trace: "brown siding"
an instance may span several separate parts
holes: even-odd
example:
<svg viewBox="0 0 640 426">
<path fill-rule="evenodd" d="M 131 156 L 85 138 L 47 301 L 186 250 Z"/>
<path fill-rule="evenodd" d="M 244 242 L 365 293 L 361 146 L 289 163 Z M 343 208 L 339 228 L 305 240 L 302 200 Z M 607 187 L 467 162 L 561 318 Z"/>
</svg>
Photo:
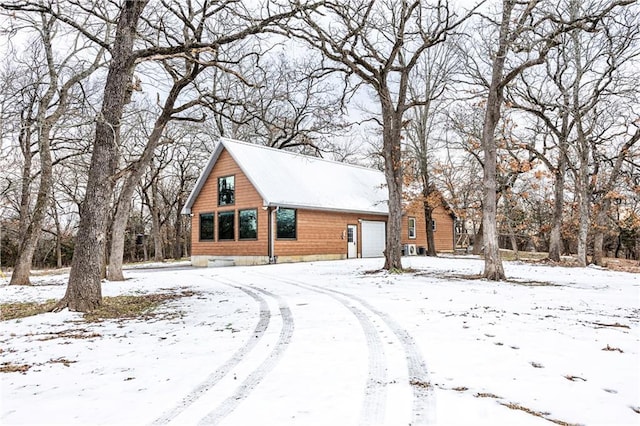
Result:
<svg viewBox="0 0 640 426">
<path fill-rule="evenodd" d="M 320 254 L 347 254 L 347 243 L 346 232 L 348 224 L 358 225 L 358 253 L 361 254 L 361 232 L 359 220 L 371 220 L 386 221 L 386 216 L 352 214 L 346 213 L 305 210 L 298 209 L 297 214 L 297 240 L 275 240 L 275 256 L 286 256 Z"/>
<path fill-rule="evenodd" d="M 424 211 L 421 207 L 412 207 L 403 215 L 402 222 L 402 244 L 415 244 L 419 247 L 427 247 L 426 225 Z M 437 252 L 442 252 L 453 251 L 454 229 L 454 221 L 452 217 L 443 206 L 438 206 L 433 211 L 432 216 L 436 223 L 436 230 L 434 233 L 434 240 Z M 409 217 L 416 217 L 416 239 L 410 239 L 408 232 L 408 221 Z"/>
<path fill-rule="evenodd" d="M 262 209 L 263 200 L 226 150 L 222 150 L 218 159 L 192 207 L 192 255 L 230 256 L 268 256 L 267 226 L 268 218 L 267 212 Z M 237 210 L 257 208 L 258 224 L 258 231 L 257 240 L 238 240 L 238 217 Z M 235 211 L 235 241 L 217 241 L 217 211 Z M 235 206 L 217 206 L 217 186 L 218 178 L 235 175 Z M 214 228 L 215 241 L 199 241 L 199 213 L 215 213 Z"/>
</svg>

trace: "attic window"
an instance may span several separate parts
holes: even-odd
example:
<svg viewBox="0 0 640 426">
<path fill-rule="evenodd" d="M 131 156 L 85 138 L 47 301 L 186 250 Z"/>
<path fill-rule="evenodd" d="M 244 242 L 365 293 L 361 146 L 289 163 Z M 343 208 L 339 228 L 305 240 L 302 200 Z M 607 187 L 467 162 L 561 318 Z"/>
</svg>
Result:
<svg viewBox="0 0 640 426">
<path fill-rule="evenodd" d="M 408 236 L 411 240 L 416 238 L 416 220 L 414 217 L 410 217 L 409 219 L 408 217 Z"/>
<path fill-rule="evenodd" d="M 235 176 L 219 177 L 218 180 L 218 206 L 235 205 Z"/>
</svg>

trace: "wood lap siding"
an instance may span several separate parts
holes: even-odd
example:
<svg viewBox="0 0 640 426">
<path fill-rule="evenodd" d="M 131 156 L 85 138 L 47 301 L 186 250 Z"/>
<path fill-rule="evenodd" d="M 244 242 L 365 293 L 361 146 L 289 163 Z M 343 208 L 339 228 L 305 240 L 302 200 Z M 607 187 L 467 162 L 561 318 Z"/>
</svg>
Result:
<svg viewBox="0 0 640 426">
<path fill-rule="evenodd" d="M 402 222 L 402 244 L 414 244 L 419 247 L 427 247 L 427 241 L 424 210 L 421 208 L 412 208 L 403 215 Z M 454 238 L 453 232 L 454 228 L 454 219 L 443 206 L 437 206 L 432 213 L 433 218 L 436 222 L 436 230 L 433 235 L 437 252 L 453 252 Z M 408 221 L 409 217 L 416 217 L 416 238 L 411 240 L 408 236 Z"/>
<path fill-rule="evenodd" d="M 386 216 L 353 214 L 297 209 L 297 240 L 291 240 L 275 239 L 275 256 L 284 256 L 342 254 L 346 256 L 347 250 L 347 243 L 346 230 L 348 224 L 359 225 L 358 219 L 386 221 Z M 358 226 L 358 240 L 359 253 L 361 249 L 360 234 L 360 226 Z"/>
<path fill-rule="evenodd" d="M 262 209 L 263 200 L 227 151 L 223 150 L 214 167 L 192 207 L 192 254 L 197 255 L 226 256 L 266 256 L 268 251 L 267 224 L 267 212 Z M 238 240 L 239 226 L 238 210 L 257 209 L 258 231 L 256 240 Z M 235 211 L 235 240 L 217 242 L 218 234 L 217 230 L 218 224 L 217 215 L 218 211 Z M 235 205 L 218 206 L 218 178 L 235 175 Z M 214 227 L 215 241 L 199 241 L 199 213 L 214 212 Z"/>
</svg>

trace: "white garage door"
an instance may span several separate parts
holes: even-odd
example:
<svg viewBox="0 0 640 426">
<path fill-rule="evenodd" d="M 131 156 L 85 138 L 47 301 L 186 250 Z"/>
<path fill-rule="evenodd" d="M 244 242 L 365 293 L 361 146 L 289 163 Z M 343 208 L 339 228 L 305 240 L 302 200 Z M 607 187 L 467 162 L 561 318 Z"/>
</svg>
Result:
<svg viewBox="0 0 640 426">
<path fill-rule="evenodd" d="M 362 221 L 361 225 L 362 253 L 362 257 L 380 257 L 384 256 L 384 252 L 386 240 L 385 222 L 379 221 Z"/>
</svg>

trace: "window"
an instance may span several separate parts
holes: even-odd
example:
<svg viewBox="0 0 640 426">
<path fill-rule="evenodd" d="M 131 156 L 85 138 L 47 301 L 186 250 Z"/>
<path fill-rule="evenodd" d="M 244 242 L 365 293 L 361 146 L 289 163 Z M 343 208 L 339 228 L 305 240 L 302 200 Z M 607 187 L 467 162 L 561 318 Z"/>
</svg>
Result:
<svg viewBox="0 0 640 426">
<path fill-rule="evenodd" d="M 251 210 L 239 210 L 239 239 L 257 239 L 257 212 L 256 208 Z"/>
<path fill-rule="evenodd" d="M 411 240 L 416 238 L 416 219 L 412 217 L 408 218 L 408 236 Z"/>
<path fill-rule="evenodd" d="M 277 231 L 277 239 L 296 239 L 296 209 L 289 209 L 279 208 L 276 213 Z"/>
<path fill-rule="evenodd" d="M 234 176 L 227 176 L 218 178 L 218 206 L 233 205 L 235 202 L 235 182 Z"/>
<path fill-rule="evenodd" d="M 199 218 L 200 235 L 199 239 L 202 240 L 214 240 L 214 213 L 200 213 Z"/>
<path fill-rule="evenodd" d="M 218 212 L 218 240 L 234 240 L 234 229 L 235 211 L 228 211 L 224 212 Z"/>
<path fill-rule="evenodd" d="M 431 220 L 431 227 L 432 231 L 436 232 L 434 231 L 436 231 L 436 222 L 435 220 Z"/>
</svg>

